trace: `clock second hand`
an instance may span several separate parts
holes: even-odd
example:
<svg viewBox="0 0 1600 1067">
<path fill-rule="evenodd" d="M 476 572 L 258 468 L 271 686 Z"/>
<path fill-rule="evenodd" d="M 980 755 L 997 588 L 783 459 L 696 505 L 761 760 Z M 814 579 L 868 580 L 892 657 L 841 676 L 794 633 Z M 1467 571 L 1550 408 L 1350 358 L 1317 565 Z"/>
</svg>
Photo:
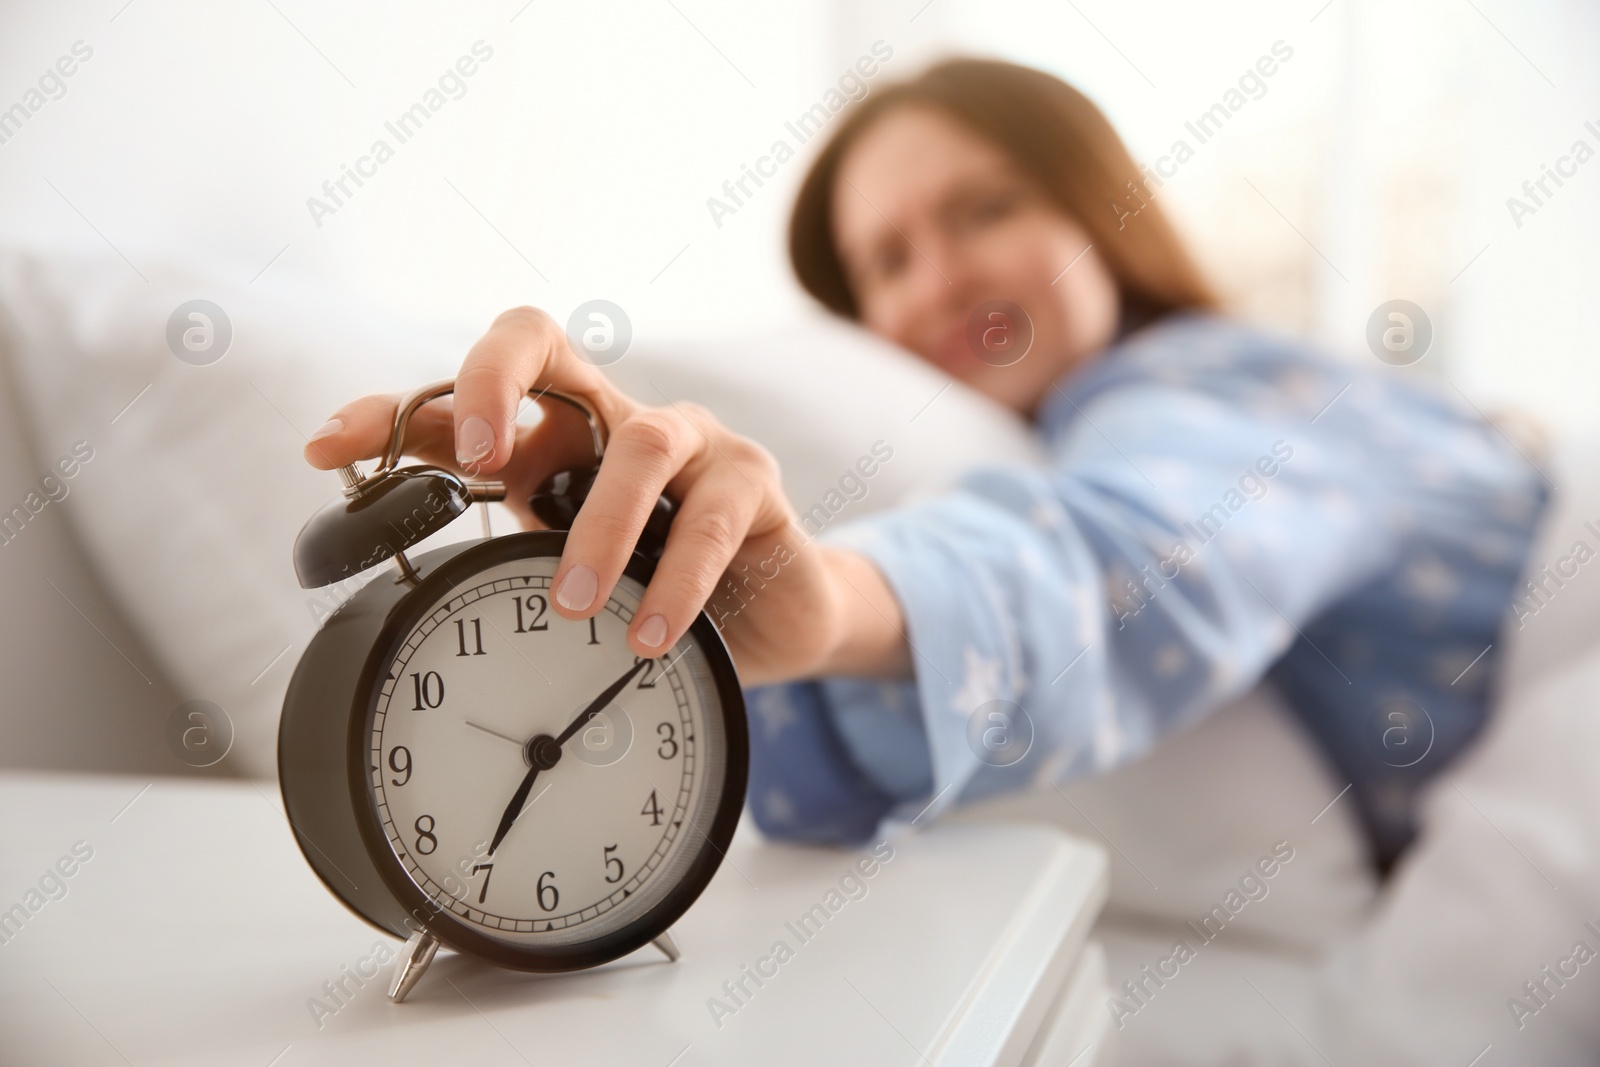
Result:
<svg viewBox="0 0 1600 1067">
<path fill-rule="evenodd" d="M 551 738 L 547 735 L 537 735 L 527 743 L 531 766 L 505 810 L 489 847 L 488 854 L 492 856 L 505 836 L 520 814 L 539 772 L 554 766 L 560 759 L 562 745 L 585 723 L 614 699 L 650 660 L 640 659 L 633 667 L 616 680 L 582 710 L 558 737 Z"/>
<path fill-rule="evenodd" d="M 526 743 L 510 736 L 468 720 L 463 720 L 468 726 L 479 730 L 501 739 L 505 740 L 521 747 Z"/>
</svg>

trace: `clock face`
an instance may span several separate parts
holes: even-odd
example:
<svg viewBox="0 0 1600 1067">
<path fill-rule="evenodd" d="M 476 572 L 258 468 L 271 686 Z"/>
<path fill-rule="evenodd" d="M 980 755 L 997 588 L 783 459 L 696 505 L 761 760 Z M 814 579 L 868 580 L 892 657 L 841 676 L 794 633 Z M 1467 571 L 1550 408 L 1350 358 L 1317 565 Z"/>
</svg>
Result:
<svg viewBox="0 0 1600 1067">
<path fill-rule="evenodd" d="M 490 566 L 464 577 L 422 610 L 384 672 L 367 730 L 371 796 L 378 822 L 396 860 L 433 907 L 489 939 L 529 949 L 580 944 L 611 934 L 640 919 L 671 894 L 704 851 L 727 784 L 729 747 L 717 683 L 693 629 L 658 659 L 643 661 L 626 646 L 625 633 L 643 592 L 641 583 L 624 574 L 604 608 L 590 620 L 569 621 L 551 609 L 551 583 L 558 557 L 536 556 Z M 626 676 L 615 696 L 585 721 L 585 709 Z"/>
</svg>

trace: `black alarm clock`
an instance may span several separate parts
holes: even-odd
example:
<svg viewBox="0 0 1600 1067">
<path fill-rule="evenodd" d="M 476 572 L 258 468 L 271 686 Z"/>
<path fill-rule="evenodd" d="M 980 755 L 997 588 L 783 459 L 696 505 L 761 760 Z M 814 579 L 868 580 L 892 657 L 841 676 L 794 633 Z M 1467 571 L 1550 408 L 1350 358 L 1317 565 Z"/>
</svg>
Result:
<svg viewBox="0 0 1600 1067">
<path fill-rule="evenodd" d="M 588 419 L 596 465 L 553 474 L 529 501 L 547 529 L 478 539 L 408 557 L 406 551 L 471 508 L 504 497 L 505 487 L 430 466 L 397 467 L 409 419 L 420 406 L 455 389 L 447 380 L 418 390 L 400 402 L 386 454 L 371 474 L 343 467 L 344 496 L 313 515 L 296 540 L 293 562 L 302 587 L 322 587 L 393 560 L 326 620 L 303 653 L 287 690 L 279 733 L 279 778 L 288 819 L 304 858 L 333 895 L 368 923 L 405 941 L 388 992 L 397 1003 L 413 988 L 440 945 L 506 968 L 548 973 L 593 967 L 653 943 L 674 961 L 679 954 L 668 930 L 707 886 L 729 845 L 742 809 L 748 766 L 746 712 L 731 655 L 704 611 L 675 645 L 653 660 L 634 655 L 624 636 L 662 552 L 674 505 L 662 496 L 607 604 L 588 620 L 566 620 L 551 608 L 551 585 L 569 529 L 604 455 L 606 430 L 586 404 L 548 389 L 534 396 L 571 404 Z"/>
</svg>

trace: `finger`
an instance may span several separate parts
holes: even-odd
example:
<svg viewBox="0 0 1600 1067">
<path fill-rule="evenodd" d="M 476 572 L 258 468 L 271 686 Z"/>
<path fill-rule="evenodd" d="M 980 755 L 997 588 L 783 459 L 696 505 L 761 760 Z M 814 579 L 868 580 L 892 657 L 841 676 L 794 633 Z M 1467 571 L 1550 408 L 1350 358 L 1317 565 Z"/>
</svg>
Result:
<svg viewBox="0 0 1600 1067">
<path fill-rule="evenodd" d="M 505 503 L 525 524 L 533 518 L 527 500 L 554 472 L 594 466 L 594 448 L 589 424 L 582 414 L 565 404 L 547 400 L 542 406 L 542 417 L 532 425 L 520 421 L 516 426 L 511 460 L 491 477 L 505 486 Z M 407 433 L 406 452 L 428 462 L 464 473 L 471 479 L 482 473 L 480 465 L 460 465 L 454 456 L 453 412 L 446 405 L 436 412 L 425 409 L 429 417 L 421 431 Z"/>
<path fill-rule="evenodd" d="M 573 357 L 563 333 L 547 314 L 532 308 L 516 308 L 501 315 L 469 352 L 455 381 L 455 441 L 457 462 L 471 474 L 488 474 L 500 470 L 511 459 L 516 432 L 514 423 L 520 401 L 533 387 L 550 387 L 586 400 L 607 425 L 618 425 L 636 405 L 626 399 L 595 368 Z"/>
<path fill-rule="evenodd" d="M 613 431 L 598 474 L 574 522 L 554 583 L 557 611 L 568 618 L 585 618 L 604 604 L 628 560 L 660 493 L 693 457 L 701 441 L 698 431 L 676 410 L 660 408 L 644 408 Z"/>
<path fill-rule="evenodd" d="M 304 450 L 304 457 L 314 468 L 329 470 L 381 455 L 388 443 L 398 402 L 397 396 L 373 395 L 361 398 L 341 408 L 310 436 Z"/>
<path fill-rule="evenodd" d="M 545 529 L 544 521 L 536 519 L 529 505 L 530 496 L 541 488 L 550 476 L 559 471 L 592 467 L 594 463 L 593 441 L 588 423 L 578 411 L 558 402 L 547 402 L 543 407 L 543 416 L 535 425 L 517 424 L 512 459 L 491 477 L 505 486 L 505 503 L 525 526 L 534 525 Z M 447 418 L 436 443 L 440 454 L 453 450 Z M 434 462 L 453 468 L 458 467 L 452 454 Z"/>
<path fill-rule="evenodd" d="M 659 657 L 683 635 L 716 589 L 744 541 L 760 505 L 760 493 L 735 466 L 717 461 L 690 487 L 674 520 L 665 550 L 630 627 L 629 643 L 636 654 L 649 658 Z"/>
<path fill-rule="evenodd" d="M 328 469 L 381 456 L 388 447 L 399 399 L 397 395 L 375 395 L 362 398 L 342 408 L 311 436 L 305 448 L 305 457 L 315 468 Z M 408 421 L 403 453 L 434 464 L 453 467 L 453 426 L 449 396 L 423 404 Z"/>
<path fill-rule="evenodd" d="M 581 415 L 567 405 L 547 401 L 543 417 L 534 425 L 517 425 L 513 461 L 500 470 L 497 477 L 506 485 L 506 504 L 525 525 L 535 521 L 527 503 L 529 495 L 554 472 L 592 464 L 593 449 L 589 427 Z M 325 470 L 380 456 L 387 449 L 398 402 L 398 396 L 369 396 L 353 402 L 334 414 L 305 447 L 305 457 L 312 466 Z M 408 420 L 403 455 L 450 470 L 462 470 L 455 458 L 453 399 L 447 395 L 420 406 Z"/>
</svg>

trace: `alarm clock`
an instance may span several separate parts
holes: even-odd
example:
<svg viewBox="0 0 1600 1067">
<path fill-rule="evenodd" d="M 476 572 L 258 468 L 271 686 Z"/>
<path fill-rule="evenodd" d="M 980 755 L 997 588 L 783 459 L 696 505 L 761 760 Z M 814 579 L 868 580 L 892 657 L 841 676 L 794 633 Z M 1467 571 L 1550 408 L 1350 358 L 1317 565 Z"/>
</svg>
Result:
<svg viewBox="0 0 1600 1067">
<path fill-rule="evenodd" d="M 386 452 L 370 475 L 342 467 L 343 495 L 310 518 L 293 546 L 296 576 L 304 588 L 325 587 L 392 560 L 324 621 L 298 662 L 286 694 L 279 732 L 279 778 L 287 818 L 306 861 L 330 892 L 362 920 L 405 941 L 388 993 L 398 1003 L 413 989 L 440 946 L 510 969 L 553 973 L 597 966 L 652 943 L 674 962 L 679 952 L 668 930 L 706 887 L 728 848 L 742 809 L 748 766 L 746 714 L 735 667 L 719 632 L 704 610 L 677 643 L 652 660 L 635 656 L 624 637 L 662 551 L 675 506 L 661 496 L 610 599 L 590 619 L 573 621 L 555 614 L 551 586 L 569 530 L 604 456 L 606 429 L 586 403 L 548 389 L 533 396 L 574 406 L 587 419 L 595 464 L 552 474 L 529 500 L 546 529 L 490 537 L 485 510 L 485 537 L 410 556 L 406 552 L 477 504 L 505 498 L 502 483 L 470 481 L 437 466 L 397 466 L 410 417 L 425 403 L 454 391 L 449 379 L 417 390 L 399 403 Z"/>
</svg>

